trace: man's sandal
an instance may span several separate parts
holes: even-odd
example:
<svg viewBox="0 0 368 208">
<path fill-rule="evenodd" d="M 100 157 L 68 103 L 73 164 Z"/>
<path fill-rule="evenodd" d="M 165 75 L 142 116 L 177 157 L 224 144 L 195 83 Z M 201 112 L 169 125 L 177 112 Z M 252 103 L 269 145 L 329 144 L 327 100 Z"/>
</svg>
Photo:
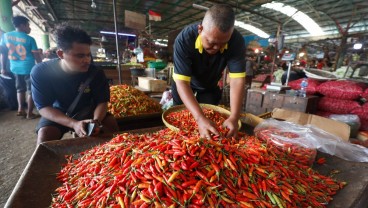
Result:
<svg viewBox="0 0 368 208">
<path fill-rule="evenodd" d="M 27 116 L 27 113 L 23 111 L 18 111 L 16 115 L 16 116 L 20 116 L 25 117 Z"/>
<path fill-rule="evenodd" d="M 40 115 L 36 114 L 31 114 L 31 115 L 26 117 L 26 119 L 31 120 L 31 119 L 35 119 L 40 117 Z"/>
</svg>

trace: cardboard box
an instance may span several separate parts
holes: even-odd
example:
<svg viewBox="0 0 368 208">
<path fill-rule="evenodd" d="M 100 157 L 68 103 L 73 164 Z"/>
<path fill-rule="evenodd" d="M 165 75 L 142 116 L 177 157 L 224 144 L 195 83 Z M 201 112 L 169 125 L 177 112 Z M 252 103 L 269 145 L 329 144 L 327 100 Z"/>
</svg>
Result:
<svg viewBox="0 0 368 208">
<path fill-rule="evenodd" d="M 319 116 L 315 115 L 309 114 L 293 111 L 282 109 L 275 108 L 272 113 L 272 118 L 278 119 L 279 120 L 283 120 L 295 123 L 302 125 L 310 124 L 315 126 L 325 131 L 337 136 L 346 141 L 350 140 L 349 139 L 350 131 L 350 126 L 342 122 L 337 121 Z"/>
<path fill-rule="evenodd" d="M 154 92 L 163 92 L 166 90 L 167 86 L 167 82 L 163 80 L 156 79 L 151 77 L 138 77 L 138 86 L 144 89 Z"/>
</svg>

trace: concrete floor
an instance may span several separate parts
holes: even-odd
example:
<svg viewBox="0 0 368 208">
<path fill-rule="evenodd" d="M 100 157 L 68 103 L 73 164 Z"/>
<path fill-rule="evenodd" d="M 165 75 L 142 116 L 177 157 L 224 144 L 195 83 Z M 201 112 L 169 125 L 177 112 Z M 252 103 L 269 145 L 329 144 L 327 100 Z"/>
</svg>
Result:
<svg viewBox="0 0 368 208">
<path fill-rule="evenodd" d="M 22 118 L 16 116 L 16 111 L 0 111 L 0 150 L 1 154 L 0 159 L 0 207 L 4 207 L 5 204 L 23 171 L 36 147 L 36 136 L 34 129 L 39 119 L 29 120 Z"/>
</svg>

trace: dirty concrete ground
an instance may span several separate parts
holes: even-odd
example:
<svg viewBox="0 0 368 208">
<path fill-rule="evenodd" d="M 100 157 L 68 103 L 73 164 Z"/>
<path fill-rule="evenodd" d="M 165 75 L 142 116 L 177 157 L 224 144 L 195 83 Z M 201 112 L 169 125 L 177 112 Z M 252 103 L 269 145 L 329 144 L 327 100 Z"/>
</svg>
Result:
<svg viewBox="0 0 368 208">
<path fill-rule="evenodd" d="M 36 146 L 36 136 L 34 129 L 39 119 L 28 120 L 20 117 L 16 117 L 16 111 L 0 111 L 0 149 L 1 154 L 0 159 L 0 207 L 4 207 L 6 202 L 9 197 L 19 178 L 27 164 Z"/>
<path fill-rule="evenodd" d="M 4 110 L 0 112 L 0 207 L 4 207 L 6 202 L 11 194 L 17 182 L 31 157 L 36 147 L 36 134 L 34 130 L 40 118 L 29 120 L 16 116 L 16 111 L 10 111 Z M 64 138 L 72 136 L 69 134 L 65 134 Z"/>
</svg>

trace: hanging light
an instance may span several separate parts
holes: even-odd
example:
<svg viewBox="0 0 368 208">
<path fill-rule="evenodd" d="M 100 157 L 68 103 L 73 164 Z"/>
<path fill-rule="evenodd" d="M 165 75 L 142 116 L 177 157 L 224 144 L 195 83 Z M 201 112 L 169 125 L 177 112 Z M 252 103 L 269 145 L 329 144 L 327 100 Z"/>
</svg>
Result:
<svg viewBox="0 0 368 208">
<path fill-rule="evenodd" d="M 107 42 L 107 40 L 105 36 L 102 36 L 101 38 L 101 42 Z"/>
<path fill-rule="evenodd" d="M 362 48 L 362 43 L 356 43 L 353 45 L 353 49 L 358 50 Z"/>
<path fill-rule="evenodd" d="M 95 2 L 93 1 L 95 0 L 92 0 L 91 7 L 91 8 L 96 9 L 97 6 Z"/>
</svg>

